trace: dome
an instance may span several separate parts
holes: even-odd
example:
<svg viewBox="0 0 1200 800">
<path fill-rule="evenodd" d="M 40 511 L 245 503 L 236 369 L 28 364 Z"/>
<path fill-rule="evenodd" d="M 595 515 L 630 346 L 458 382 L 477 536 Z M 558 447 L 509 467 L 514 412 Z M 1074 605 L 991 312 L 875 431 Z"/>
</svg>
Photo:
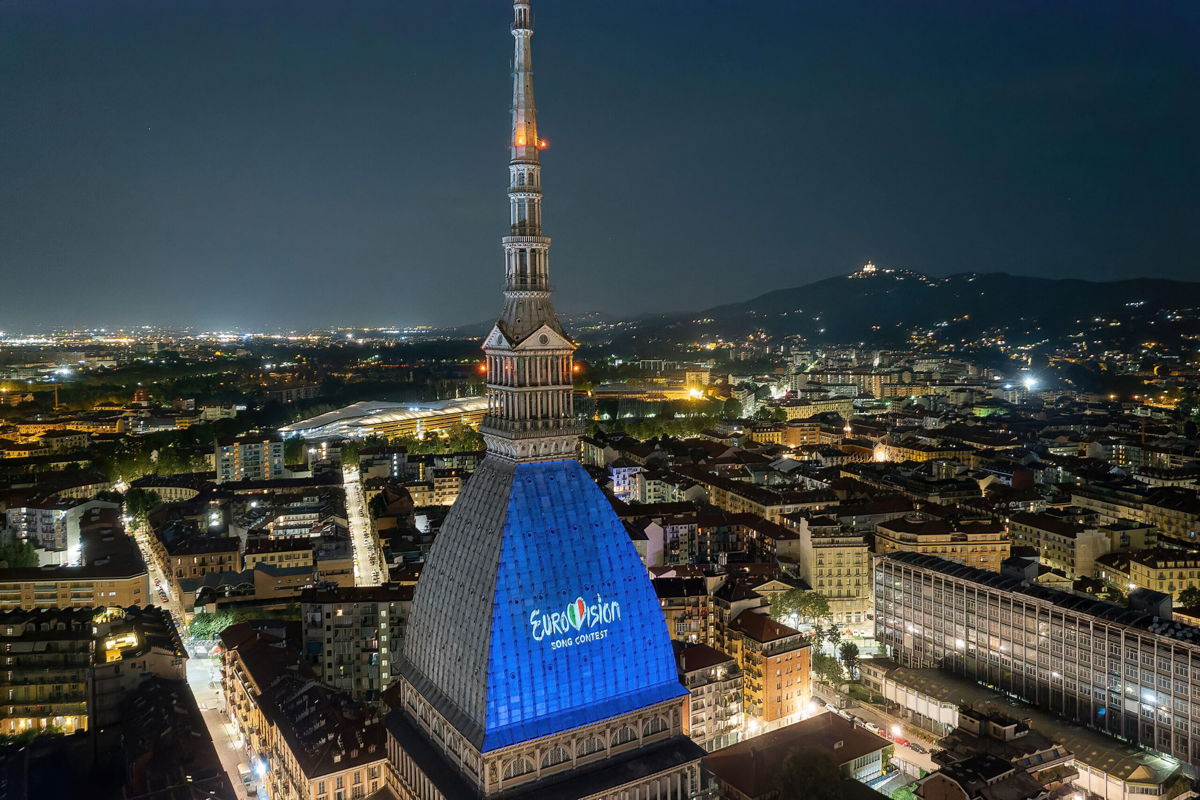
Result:
<svg viewBox="0 0 1200 800">
<path fill-rule="evenodd" d="M 664 616 L 646 571 L 624 527 L 604 495 L 576 460 L 516 464 L 489 456 L 468 481 L 434 543 L 417 587 L 398 671 L 480 751 L 485 752 L 610 718 L 683 696 Z"/>
</svg>

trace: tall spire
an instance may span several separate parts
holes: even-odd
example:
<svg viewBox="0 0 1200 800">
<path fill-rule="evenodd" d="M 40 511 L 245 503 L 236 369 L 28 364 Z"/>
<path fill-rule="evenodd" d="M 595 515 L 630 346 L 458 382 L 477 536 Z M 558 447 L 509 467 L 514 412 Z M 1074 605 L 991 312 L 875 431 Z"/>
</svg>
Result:
<svg viewBox="0 0 1200 800">
<path fill-rule="evenodd" d="M 550 301 L 549 260 L 550 238 L 542 234 L 542 200 L 539 152 L 544 143 L 538 136 L 534 98 L 531 43 L 533 33 L 530 0 L 514 0 L 512 33 L 514 37 L 512 131 L 509 177 L 510 231 L 502 240 L 506 263 L 503 311 L 484 344 L 489 396 L 489 410 L 481 430 L 491 454 L 516 461 L 550 460 L 574 457 L 581 428 L 574 419 L 572 387 L 574 344 L 562 329 Z"/>
<path fill-rule="evenodd" d="M 680 686 L 671 644 L 660 604 L 629 534 L 599 487 L 575 457 L 580 431 L 572 410 L 572 355 L 576 347 L 561 330 L 551 305 L 546 265 L 550 240 L 541 233 L 539 160 L 530 57 L 531 25 L 528 0 L 515 0 L 513 32 L 516 46 L 510 174 L 511 231 L 503 240 L 506 264 L 503 313 L 486 340 L 489 409 L 481 429 L 489 451 L 452 506 L 425 561 L 394 670 L 401 711 L 388 717 L 394 774 L 405 798 L 509 798 L 567 794 L 563 787 L 591 786 L 584 794 L 594 798 L 621 784 L 621 794 L 640 797 L 679 797 L 700 786 L 700 749 L 684 739 L 681 722 L 687 690 Z"/>
</svg>

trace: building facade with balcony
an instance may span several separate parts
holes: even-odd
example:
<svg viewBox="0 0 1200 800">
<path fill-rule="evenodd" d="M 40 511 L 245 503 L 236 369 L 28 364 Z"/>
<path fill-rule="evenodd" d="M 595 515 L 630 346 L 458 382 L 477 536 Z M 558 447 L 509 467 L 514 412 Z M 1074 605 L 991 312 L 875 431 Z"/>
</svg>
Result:
<svg viewBox="0 0 1200 800">
<path fill-rule="evenodd" d="M 752 734 L 776 728 L 799 720 L 811 697 L 811 649 L 806 637 L 800 632 L 753 610 L 746 610 L 737 615 L 729 624 L 726 639 L 731 646 L 728 652 L 733 656 L 742 672 L 743 715 L 747 728 Z"/>
<path fill-rule="evenodd" d="M 402 634 L 411 606 L 414 586 L 388 585 L 373 587 L 312 588 L 304 591 L 300 598 L 305 656 L 321 680 L 359 700 L 375 703 L 392 679 L 392 663 L 400 647 Z"/>
<path fill-rule="evenodd" d="M 681 683 L 690 692 L 684 707 L 684 732 L 695 742 L 709 752 L 734 744 L 739 740 L 742 721 L 742 674 L 735 659 L 725 653 L 703 644 L 686 644 L 678 642 L 674 645 Z"/>
</svg>

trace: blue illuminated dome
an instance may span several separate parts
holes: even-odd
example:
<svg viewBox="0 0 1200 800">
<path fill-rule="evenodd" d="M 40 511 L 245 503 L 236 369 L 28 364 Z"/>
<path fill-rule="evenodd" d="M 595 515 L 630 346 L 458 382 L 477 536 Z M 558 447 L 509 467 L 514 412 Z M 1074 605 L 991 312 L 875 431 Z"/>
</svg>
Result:
<svg viewBox="0 0 1200 800">
<path fill-rule="evenodd" d="M 686 694 L 677 679 L 671 644 L 661 608 L 639 556 L 607 499 L 576 460 L 516 464 L 489 457 L 467 483 L 433 545 L 416 591 L 399 671 L 477 748 L 485 752 L 628 713 Z"/>
</svg>

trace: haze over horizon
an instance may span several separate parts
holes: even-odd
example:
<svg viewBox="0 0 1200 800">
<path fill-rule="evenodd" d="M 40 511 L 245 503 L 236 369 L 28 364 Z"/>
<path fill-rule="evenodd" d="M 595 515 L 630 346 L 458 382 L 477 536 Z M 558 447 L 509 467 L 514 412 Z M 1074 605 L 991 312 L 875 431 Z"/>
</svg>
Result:
<svg viewBox="0 0 1200 800">
<path fill-rule="evenodd" d="M 866 261 L 939 275 L 975 271 L 1108 280 L 1151 275 L 1186 280 L 1198 274 L 1200 204 L 1192 185 L 1200 163 L 1193 132 L 1200 126 L 1200 5 L 1177 1 L 1136 8 L 1119 2 L 968 4 L 935 1 L 916 10 L 877 0 L 849 3 L 748 0 L 737 5 L 679 0 L 632 5 L 548 0 L 539 6 L 534 46 L 540 120 L 552 148 L 545 153 L 546 231 L 555 239 L 550 268 L 560 309 L 620 315 L 708 307 L 851 272 Z M 493 317 L 499 306 L 506 200 L 508 43 L 494 34 L 510 12 L 504 3 L 423 4 L 377 0 L 215 0 L 203 9 L 114 0 L 100 8 L 77 0 L 10 0 L 0 5 L 3 132 L 0 136 L 0 329 L 176 323 L 215 328 L 462 324 Z"/>
</svg>

